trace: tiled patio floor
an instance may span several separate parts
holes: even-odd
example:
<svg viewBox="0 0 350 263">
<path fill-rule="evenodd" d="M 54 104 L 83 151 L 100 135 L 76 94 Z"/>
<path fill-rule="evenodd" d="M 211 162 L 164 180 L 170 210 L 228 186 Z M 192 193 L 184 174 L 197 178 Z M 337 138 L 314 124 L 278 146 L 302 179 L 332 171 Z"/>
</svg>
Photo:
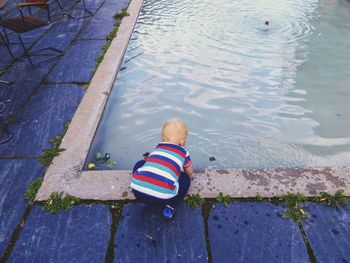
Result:
<svg viewBox="0 0 350 263">
<path fill-rule="evenodd" d="M 159 210 L 132 203 L 125 206 L 119 214 L 110 203 L 75 206 L 66 213 L 51 214 L 43 211 L 40 204 L 31 205 L 23 199 L 23 194 L 29 183 L 44 173 L 45 169 L 38 160 L 45 148 L 50 147 L 50 139 L 63 131 L 65 122 L 71 119 L 84 94 L 84 87 L 91 79 L 96 60 L 115 21 L 113 15 L 129 5 L 127 0 L 86 0 L 88 6 L 95 12 L 93 17 L 75 20 L 55 14 L 56 21 L 45 28 L 25 35 L 26 41 L 34 43 L 32 50 L 47 44 L 66 51 L 62 58 L 35 69 L 30 66 L 27 60 L 14 61 L 0 44 L 0 70 L 8 69 L 0 78 L 16 82 L 12 87 L 0 86 L 0 101 L 8 100 L 6 114 L 10 130 L 14 135 L 12 140 L 0 146 L 0 261 L 20 262 L 199 262 L 310 262 L 316 258 L 317 262 L 350 262 L 350 206 L 337 210 L 320 205 L 308 204 L 305 209 L 311 215 L 299 228 L 292 220 L 281 218 L 283 207 L 265 203 L 236 202 L 224 208 L 221 204 L 214 204 L 209 215 L 205 215 L 204 209 L 198 208 L 193 209 L 181 204 L 172 220 L 166 220 L 161 217 Z M 23 53 L 18 45 L 12 45 L 13 51 L 18 57 Z M 73 12 L 77 15 L 84 13 L 79 3 Z M 74 1 L 65 0 L 65 6 L 74 6 Z"/>
</svg>

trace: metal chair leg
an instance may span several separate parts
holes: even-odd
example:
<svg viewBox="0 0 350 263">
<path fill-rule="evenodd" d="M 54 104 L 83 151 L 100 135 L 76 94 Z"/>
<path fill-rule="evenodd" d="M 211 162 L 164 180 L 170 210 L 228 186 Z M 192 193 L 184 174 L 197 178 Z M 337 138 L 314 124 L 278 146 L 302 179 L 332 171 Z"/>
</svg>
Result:
<svg viewBox="0 0 350 263">
<path fill-rule="evenodd" d="M 13 83 L 15 82 L 9 81 L 8 81 L 0 79 L 0 84 L 5 84 L 10 86 L 15 84 Z"/>
<path fill-rule="evenodd" d="M 9 46 L 10 45 L 6 30 L 3 28 L 4 33 L 4 37 L 3 35 L 0 31 L 0 37 L 5 46 L 12 58 L 16 58 L 15 57 L 11 50 Z"/>
<path fill-rule="evenodd" d="M 83 10 L 88 13 L 88 15 L 78 16 L 74 16 L 69 12 L 73 10 L 75 9 L 70 10 L 70 11 L 66 11 L 63 7 L 62 2 L 60 0 L 56 0 L 59 6 L 60 12 L 64 15 L 66 15 L 71 18 L 75 20 L 81 19 L 84 18 L 91 17 L 93 14 L 93 12 L 89 10 L 86 6 L 86 4 L 84 0 L 74 0 L 74 2 L 79 3 L 81 1 L 83 1 L 83 5 L 84 9 Z"/>
<path fill-rule="evenodd" d="M 48 62 L 48 61 L 56 59 L 64 55 L 64 53 L 63 51 L 52 47 L 48 47 L 36 50 L 29 52 L 25 46 L 23 41 L 20 35 L 18 37 L 25 54 L 29 61 L 31 65 L 35 68 L 43 64 Z M 35 65 L 31 57 L 34 57 L 32 56 L 49 57 L 48 59 L 41 60 L 41 61 L 36 64 Z M 50 50 L 54 52 L 56 54 L 48 53 L 43 53 L 43 51 L 48 51 L 46 50 Z"/>
<path fill-rule="evenodd" d="M 4 126 L 0 125 L 0 133 L 2 129 L 2 132 L 6 135 L 7 135 L 4 139 L 0 140 L 0 144 L 6 143 L 7 142 L 13 138 L 13 134 L 10 133 L 6 127 L 7 126 L 2 125 Z"/>
<path fill-rule="evenodd" d="M 5 134 L 6 137 L 4 139 L 0 139 L 0 144 L 2 144 L 8 142 L 13 136 L 14 135 L 10 133 L 4 123 L 4 121 L 2 117 L 2 114 L 5 110 L 6 106 L 4 102 L 0 102 L 0 135 L 1 133 Z"/>
</svg>

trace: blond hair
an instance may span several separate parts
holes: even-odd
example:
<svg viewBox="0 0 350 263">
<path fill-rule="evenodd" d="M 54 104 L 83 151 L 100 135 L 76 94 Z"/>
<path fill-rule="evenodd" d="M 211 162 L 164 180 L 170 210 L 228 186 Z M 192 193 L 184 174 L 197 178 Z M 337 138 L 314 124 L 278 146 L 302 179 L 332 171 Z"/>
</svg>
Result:
<svg viewBox="0 0 350 263">
<path fill-rule="evenodd" d="M 188 128 L 185 122 L 178 118 L 174 118 L 169 120 L 163 125 L 162 129 L 161 138 L 163 142 L 172 142 L 177 144 L 182 140 L 187 138 L 188 134 Z"/>
</svg>

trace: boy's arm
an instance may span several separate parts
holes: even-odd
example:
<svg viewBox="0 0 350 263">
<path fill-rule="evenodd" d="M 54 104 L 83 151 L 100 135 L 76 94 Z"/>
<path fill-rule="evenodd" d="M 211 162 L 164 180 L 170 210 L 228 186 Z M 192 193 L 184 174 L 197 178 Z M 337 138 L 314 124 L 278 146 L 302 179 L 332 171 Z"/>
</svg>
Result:
<svg viewBox="0 0 350 263">
<path fill-rule="evenodd" d="M 189 176 L 192 176 L 193 172 L 193 169 L 191 164 L 190 166 L 186 167 L 184 167 L 184 169 L 185 173 Z"/>
<path fill-rule="evenodd" d="M 192 162 L 190 155 L 188 151 L 186 151 L 186 155 L 184 164 L 183 169 L 184 167 L 184 171 L 188 176 L 192 176 L 193 173 Z"/>
</svg>

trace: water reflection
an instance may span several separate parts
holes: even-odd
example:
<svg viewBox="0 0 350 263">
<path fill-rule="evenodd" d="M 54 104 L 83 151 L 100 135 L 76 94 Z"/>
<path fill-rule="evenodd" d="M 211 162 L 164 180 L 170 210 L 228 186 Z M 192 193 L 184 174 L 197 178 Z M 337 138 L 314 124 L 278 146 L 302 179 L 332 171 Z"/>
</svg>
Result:
<svg viewBox="0 0 350 263">
<path fill-rule="evenodd" d="M 121 71 L 116 82 L 90 153 L 90 160 L 95 151 L 108 151 L 118 160 L 118 169 L 130 169 L 133 163 L 158 142 L 161 125 L 166 119 L 176 116 L 184 119 L 190 127 L 188 146 L 196 167 L 266 167 L 289 166 L 339 165 L 349 164 L 349 122 L 345 120 L 349 113 L 347 102 L 347 84 L 350 79 L 348 62 L 350 54 L 350 30 L 349 3 L 345 1 L 330 2 L 314 0 L 273 1 L 269 0 L 248 1 L 170 0 L 166 1 L 146 0 L 128 48 Z M 216 156 L 216 162 L 208 161 L 210 156 Z M 267 31 L 264 24 L 267 19 L 270 23 Z"/>
</svg>

